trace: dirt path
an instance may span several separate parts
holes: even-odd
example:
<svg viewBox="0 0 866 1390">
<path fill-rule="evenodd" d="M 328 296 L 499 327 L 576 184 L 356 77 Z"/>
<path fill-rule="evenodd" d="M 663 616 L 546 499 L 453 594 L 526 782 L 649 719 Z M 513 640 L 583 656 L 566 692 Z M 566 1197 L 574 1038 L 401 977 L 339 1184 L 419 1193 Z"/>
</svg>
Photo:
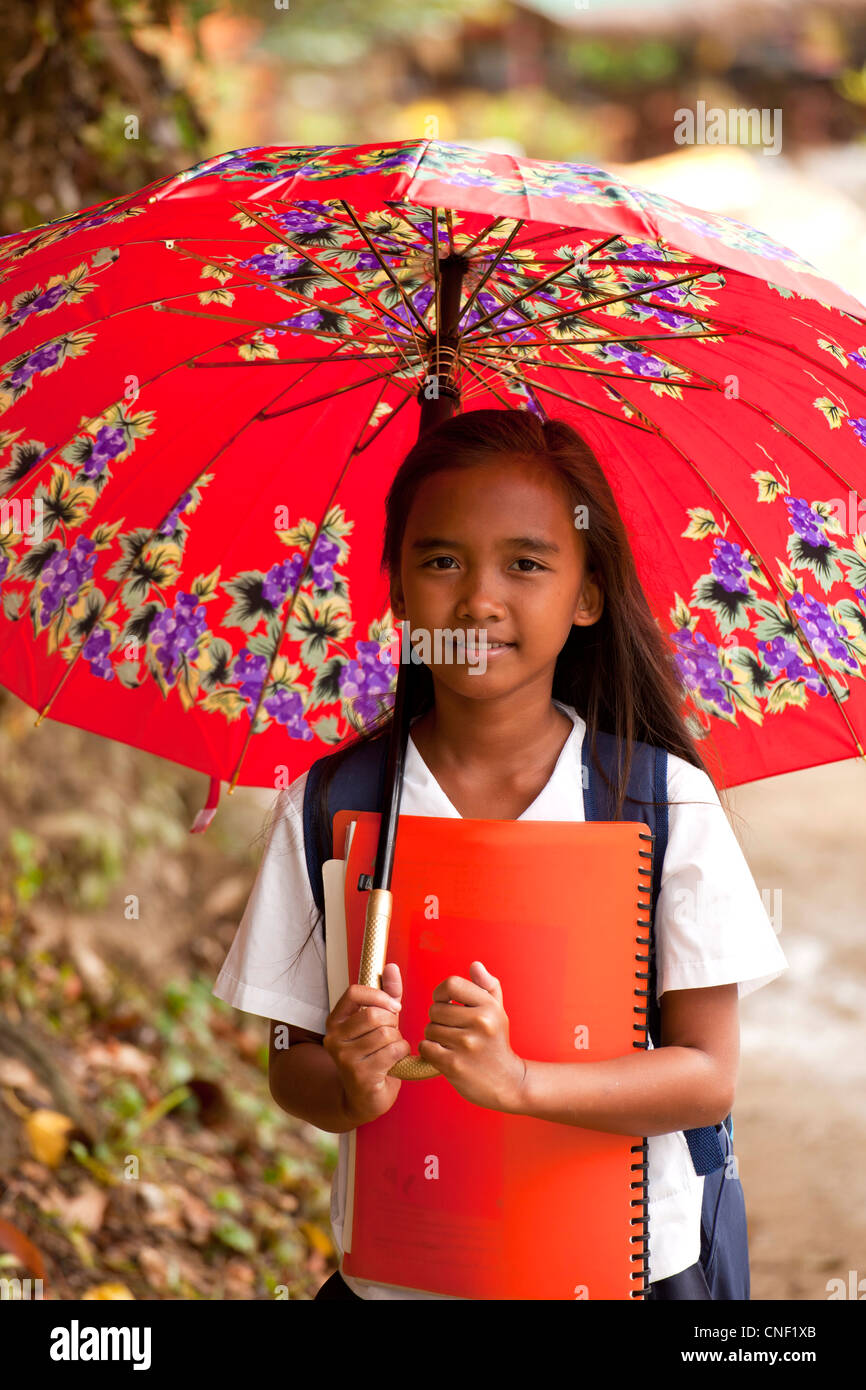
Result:
<svg viewBox="0 0 866 1390">
<path fill-rule="evenodd" d="M 779 938 L 791 968 L 782 976 L 741 1003 L 741 1064 L 735 1108 L 735 1145 L 749 1216 L 753 1299 L 826 1299 L 829 1278 L 866 1277 L 866 1000 L 866 764 L 861 759 L 735 788 L 730 794 L 732 806 L 749 824 L 733 819 L 736 832 L 772 917 L 774 889 L 781 889 L 782 927 Z"/>
</svg>

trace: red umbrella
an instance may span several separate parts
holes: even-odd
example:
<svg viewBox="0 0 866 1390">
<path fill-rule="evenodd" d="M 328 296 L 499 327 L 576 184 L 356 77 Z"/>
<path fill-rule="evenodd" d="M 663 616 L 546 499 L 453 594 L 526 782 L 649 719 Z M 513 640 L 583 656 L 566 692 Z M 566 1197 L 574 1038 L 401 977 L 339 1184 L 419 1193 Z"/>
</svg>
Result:
<svg viewBox="0 0 866 1390">
<path fill-rule="evenodd" d="M 459 406 L 517 406 L 569 419 L 599 454 L 627 523 L 645 593 L 677 656 L 694 732 L 713 737 L 723 786 L 865 754 L 866 540 L 860 530 L 866 466 L 866 309 L 793 253 L 743 224 L 681 205 L 581 164 L 551 164 L 427 141 L 387 146 L 247 149 L 214 158 L 136 193 L 0 240 L 5 358 L 0 367 L 0 682 L 37 711 L 196 768 L 212 778 L 207 825 L 220 783 L 283 786 L 393 699 L 393 669 L 377 659 L 392 619 L 378 567 L 383 498 L 397 460 L 417 436 L 422 406 L 430 420 Z"/>
</svg>

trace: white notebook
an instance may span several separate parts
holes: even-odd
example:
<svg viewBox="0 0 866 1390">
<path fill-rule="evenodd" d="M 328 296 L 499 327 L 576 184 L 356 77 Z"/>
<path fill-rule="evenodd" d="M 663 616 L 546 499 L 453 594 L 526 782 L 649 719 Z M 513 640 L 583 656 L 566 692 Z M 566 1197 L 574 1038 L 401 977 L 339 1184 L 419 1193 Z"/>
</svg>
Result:
<svg viewBox="0 0 866 1390">
<path fill-rule="evenodd" d="M 345 915 L 345 879 L 346 865 L 356 822 L 350 824 L 345 841 L 344 858 L 325 861 L 322 866 L 325 908 L 325 928 L 326 962 L 329 1002 L 332 1010 L 349 985 L 347 942 Z M 346 1203 L 342 1244 L 345 1252 L 351 1250 L 355 1173 L 356 1129 L 348 1132 L 348 1155 Z"/>
</svg>

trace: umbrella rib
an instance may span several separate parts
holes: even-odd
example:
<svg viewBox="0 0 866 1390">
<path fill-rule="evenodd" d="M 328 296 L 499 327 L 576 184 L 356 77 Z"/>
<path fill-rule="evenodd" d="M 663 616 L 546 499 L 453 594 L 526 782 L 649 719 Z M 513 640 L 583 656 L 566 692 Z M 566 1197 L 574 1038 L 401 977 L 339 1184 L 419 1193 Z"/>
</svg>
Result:
<svg viewBox="0 0 866 1390">
<path fill-rule="evenodd" d="M 420 237 L 423 241 L 428 242 L 432 245 L 432 240 L 426 237 L 423 231 L 410 220 L 403 211 L 394 205 L 393 201 L 383 200 L 384 206 L 388 207 L 393 214 L 401 219 L 410 229 L 414 237 Z M 407 242 L 407 247 L 411 248 L 411 243 Z M 429 209 L 423 209 L 425 212 Z"/>
<path fill-rule="evenodd" d="M 298 255 L 312 264 L 323 274 L 327 275 L 345 288 L 373 310 L 377 310 L 395 319 L 401 328 L 406 326 L 401 319 L 385 306 L 370 299 L 358 286 L 353 285 L 333 269 L 323 264 L 310 254 L 309 249 L 301 246 L 274 230 L 274 236 Z M 238 273 L 252 283 L 262 284 L 278 295 L 290 294 L 320 310 L 323 308 L 322 304 L 284 286 L 277 287 L 270 280 L 233 270 L 233 274 Z M 181 253 L 222 270 L 230 269 L 223 263 L 210 261 L 196 253 L 181 250 Z M 365 322 L 361 317 L 345 309 L 336 311 L 361 323 Z M 266 229 L 267 224 L 255 218 Z"/>
<path fill-rule="evenodd" d="M 467 302 L 461 311 L 460 318 L 465 321 L 480 293 L 497 266 L 509 249 L 512 239 L 523 224 L 522 220 L 518 220 L 513 229 L 479 279 Z M 458 352 L 468 329 L 464 327 L 458 336 L 456 347 Z"/>
<path fill-rule="evenodd" d="M 359 286 L 354 286 L 331 268 L 322 264 L 309 253 L 309 249 L 302 246 L 275 229 L 270 228 L 264 220 L 252 213 L 243 209 L 241 205 L 233 200 L 232 205 L 243 211 L 261 226 L 298 255 L 307 260 L 323 273 L 335 280 L 365 303 L 370 309 L 387 315 L 396 321 L 402 329 L 406 326 L 401 319 L 385 306 L 377 301 L 372 300 L 360 290 Z M 323 306 L 315 300 L 309 300 L 301 295 L 297 296 L 320 310 Z M 354 318 L 363 324 L 364 320 L 346 310 L 340 310 L 340 312 Z M 419 347 L 419 355 L 423 355 Z"/>
<path fill-rule="evenodd" d="M 180 294 L 135 303 L 113 311 L 42 340 L 15 356 L 27 357 L 61 340 L 72 332 L 79 333 L 126 314 L 151 308 L 159 312 L 187 313 L 194 316 L 217 320 L 224 322 L 245 323 L 251 326 L 275 328 L 281 326 L 281 321 L 256 320 L 193 310 L 163 309 L 167 301 L 184 299 L 200 293 L 200 287 Z M 361 319 L 360 323 L 364 324 L 368 321 Z M 305 301 L 314 305 L 316 301 Z"/>
<path fill-rule="evenodd" d="M 683 261 L 670 259 L 623 257 L 619 258 L 614 255 L 611 259 L 603 258 L 596 261 L 595 266 L 616 268 L 623 270 L 630 267 L 649 266 L 655 267 L 666 266 L 681 268 L 701 267 L 704 263 L 699 258 L 691 257 Z M 547 264 L 563 264 L 563 258 L 555 256 L 544 256 L 540 255 L 533 257 L 532 263 L 540 265 Z M 592 254 L 588 251 L 585 255 Z M 519 249 L 516 245 L 515 250 Z"/>
<path fill-rule="evenodd" d="M 371 434 L 363 444 L 359 445 L 356 451 L 359 454 L 365 451 L 393 420 L 410 400 L 414 398 L 414 394 L 406 393 L 375 430 Z"/>
<path fill-rule="evenodd" d="M 645 427 L 636 425 L 631 421 L 622 418 L 600 408 L 578 399 L 567 393 L 558 390 L 544 383 L 537 381 L 532 381 L 531 386 L 534 391 L 543 391 L 613 420 L 618 424 L 626 424 L 640 429 L 644 432 L 652 432 Z M 504 372 L 501 368 L 497 368 L 500 375 L 510 376 L 526 385 L 531 384 L 525 382 L 520 374 Z M 464 365 L 469 366 L 468 361 Z"/>
<path fill-rule="evenodd" d="M 344 474 L 352 455 L 359 455 L 374 442 L 397 416 L 411 397 L 406 394 L 399 403 L 363 443 L 359 442 L 363 433 L 363 427 L 354 448 L 344 469 Z M 273 660 L 262 685 L 258 704 L 250 723 L 250 729 L 232 776 L 229 788 L 229 795 L 234 790 L 249 743 L 253 727 L 261 705 L 264 691 L 273 665 Z M 275 649 L 274 661 L 281 645 L 299 590 L 299 586 L 293 593 Z M 324 523 L 324 519 L 319 525 L 307 554 L 307 561 L 312 553 Z M 340 476 L 325 510 L 325 518 L 335 496 L 343 475 Z M 301 573 L 301 583 L 307 566 L 305 565 Z M 384 389 L 377 400 L 377 405 L 381 402 Z"/>
<path fill-rule="evenodd" d="M 772 414 L 760 406 L 739 394 L 738 401 L 760 415 L 808 454 L 824 469 L 831 472 L 838 481 L 850 489 L 854 486 L 839 474 L 834 467 L 819 455 Z M 717 393 L 723 395 L 725 388 L 718 382 L 696 368 L 687 368 L 695 376 L 705 382 Z M 667 353 L 657 352 L 658 356 L 680 370 L 683 364 L 671 359 Z"/>
<path fill-rule="evenodd" d="M 4 498 L 17 495 L 17 491 L 32 483 L 60 450 L 71 444 L 82 430 L 90 427 L 104 416 L 106 410 L 114 406 L 123 404 L 123 398 L 110 402 L 99 411 L 91 415 L 86 426 L 80 425 L 66 440 L 47 451 L 44 456 L 27 471 L 15 489 L 3 494 Z M 243 338 L 243 334 L 236 334 L 210 345 L 184 359 L 172 363 L 141 383 L 138 390 L 151 385 L 180 368 L 194 365 L 195 360 L 206 352 L 224 347 Z"/>
<path fill-rule="evenodd" d="M 260 412 L 257 417 L 265 420 L 278 418 L 284 415 L 331 398 L 347 393 L 370 383 L 388 378 L 392 379 L 395 385 L 399 385 L 410 395 L 414 394 L 410 387 L 404 387 L 401 381 L 393 376 L 393 372 L 390 368 L 385 371 L 376 373 L 366 377 L 359 381 L 325 392 L 318 396 L 294 404 L 286 408 L 265 413 Z"/>
<path fill-rule="evenodd" d="M 797 617 L 790 609 L 787 596 L 773 573 L 765 563 L 744 527 L 724 500 L 697 466 L 686 454 L 645 412 L 640 412 L 652 427 L 653 431 L 681 456 L 718 501 L 725 513 L 729 516 L 757 559 L 763 572 L 768 575 L 792 622 L 825 678 L 825 684 L 833 696 L 847 726 L 860 756 L 866 758 L 866 752 L 848 718 L 843 705 L 820 658 L 813 648 Z M 632 409 L 639 410 L 623 393 L 618 393 Z"/>
<path fill-rule="evenodd" d="M 277 328 L 282 321 L 243 319 L 239 317 L 165 307 L 167 299 L 183 299 L 201 291 L 193 290 L 175 296 L 165 297 L 160 300 L 144 301 L 111 312 L 65 332 L 44 340 L 28 349 L 26 355 L 28 356 L 62 339 L 71 331 L 80 332 L 117 318 L 126 313 L 136 312 L 153 307 L 157 312 L 174 313 L 217 320 L 221 322 L 229 322 L 264 328 Z M 207 364 L 190 361 L 186 365 L 194 367 L 232 365 L 243 366 L 265 365 L 265 363 L 248 363 L 244 362 Z M 299 329 L 286 330 L 295 333 L 321 334 L 321 330 L 305 330 Z M 223 346 L 227 342 L 237 341 L 242 335 L 235 335 L 217 346 Z M 368 339 L 370 343 L 377 344 L 382 340 Z M 269 365 L 285 365 L 282 363 L 273 363 Z M 406 365 L 412 365 L 407 358 Z M 150 380 L 158 379 L 158 375 Z M 363 324 L 367 321 L 359 320 Z"/>
<path fill-rule="evenodd" d="M 532 249 L 542 242 L 557 236 L 565 238 L 582 235 L 581 229 L 567 224 L 561 224 L 547 232 L 531 236 L 524 242 L 517 243 L 514 249 L 519 250 L 527 247 Z M 626 264 L 685 264 L 689 262 L 679 262 L 664 255 L 661 261 L 657 258 L 649 258 L 641 261 L 624 258 Z M 626 236 L 622 233 L 617 233 L 604 244 L 608 244 L 612 240 L 622 240 L 627 247 Z M 618 265 L 623 262 L 616 256 L 612 262 L 599 262 L 599 264 L 613 264 Z M 691 263 L 699 263 L 701 258 L 694 257 Z M 589 255 L 594 253 L 590 251 L 583 254 Z"/>
<path fill-rule="evenodd" d="M 520 303 L 531 295 L 538 294 L 545 288 L 566 274 L 573 274 L 575 267 L 575 262 L 571 261 L 561 265 L 547 276 L 535 281 L 512 300 L 507 301 L 500 307 L 483 316 L 472 327 L 473 337 L 483 325 L 517 307 Z M 610 243 L 615 237 L 610 237 L 585 254 L 590 256 Z M 507 242 L 500 253 L 504 252 L 509 243 Z"/>
<path fill-rule="evenodd" d="M 396 254 L 402 254 L 407 250 L 411 249 L 411 245 L 405 238 L 402 242 L 395 231 L 377 233 L 379 240 L 392 239 L 396 244 Z M 315 214 L 318 218 L 327 219 L 337 227 L 351 228 L 352 224 L 344 218 L 340 218 L 334 212 L 330 211 Z"/>
<path fill-rule="evenodd" d="M 249 726 L 228 789 L 229 794 L 233 793 L 253 733 L 273 666 L 283 641 L 287 627 L 318 540 L 342 482 L 352 460 L 358 452 L 364 430 L 382 399 L 389 383 L 384 381 L 373 409 L 364 421 L 339 475 L 325 504 L 323 515 L 310 542 L 299 574 L 283 617 L 280 629 L 259 694 L 258 700 L 249 722 Z"/>
<path fill-rule="evenodd" d="M 602 377 L 613 377 L 619 380 L 623 379 L 622 374 L 615 371 L 610 371 L 585 366 L 574 363 L 560 363 L 540 362 L 524 358 L 508 358 L 507 360 L 519 365 L 526 365 L 539 369 L 554 367 L 558 370 L 564 370 Z M 673 378 L 645 376 L 641 375 L 633 378 L 635 384 L 652 383 L 660 383 L 704 391 L 713 390 L 712 386 Z M 475 358 L 487 355 L 477 350 L 472 354 Z M 502 361 L 500 357 L 493 361 Z"/>
<path fill-rule="evenodd" d="M 449 254 L 453 255 L 457 254 L 453 238 L 453 229 L 452 212 L 450 208 L 445 207 L 446 228 L 449 246 Z"/>
<path fill-rule="evenodd" d="M 710 272 L 708 268 L 694 274 L 667 281 L 652 281 L 641 289 L 620 295 L 607 297 L 559 311 L 555 313 L 531 320 L 532 326 L 539 326 L 567 317 L 576 317 L 613 304 L 638 299 L 650 293 L 666 289 L 701 278 Z M 509 331 L 507 327 L 493 328 L 485 334 L 478 334 L 479 321 L 468 336 L 469 339 L 499 336 L 503 333 Z M 659 305 L 652 307 L 668 308 L 668 306 Z M 502 313 L 510 306 L 506 304 L 503 308 Z"/>
<path fill-rule="evenodd" d="M 500 223 L 506 220 L 515 220 L 522 224 L 526 219 L 509 219 L 501 215 L 495 218 L 480 232 L 464 246 L 460 248 L 458 254 L 464 257 L 492 232 Z"/>
<path fill-rule="evenodd" d="M 401 329 L 408 328 L 412 335 L 419 357 L 423 360 L 423 351 L 411 320 L 405 324 L 398 314 L 394 313 L 378 300 L 374 300 L 334 270 L 310 256 L 308 252 L 288 241 L 290 247 L 302 254 L 324 273 L 362 300 L 374 312 L 386 315 L 397 323 Z M 371 244 L 371 249 L 388 275 L 390 272 Z M 405 295 L 401 287 L 397 286 L 401 294 Z M 383 330 L 387 331 L 383 323 Z"/>
<path fill-rule="evenodd" d="M 579 228 L 565 224 L 560 224 L 546 232 L 536 235 L 532 235 L 524 242 L 516 243 L 514 250 L 518 250 L 528 247 L 532 249 L 537 245 L 554 237 L 565 237 L 582 235 Z"/>
<path fill-rule="evenodd" d="M 618 301 L 612 298 L 605 300 L 595 301 L 589 305 L 562 310 L 542 318 L 534 319 L 530 317 L 525 319 L 526 325 L 534 328 L 582 314 Z M 495 337 L 500 337 L 512 330 L 504 326 L 479 335 L 479 341 L 483 342 Z M 652 309 L 662 309 L 671 313 L 670 305 L 646 299 L 645 306 Z M 702 317 L 678 306 L 673 312 L 702 321 L 707 321 Z M 620 296 L 620 298 L 634 298 L 638 295 Z M 707 336 L 712 336 L 712 330 L 708 330 Z M 470 342 L 474 335 L 470 334 L 469 338 Z"/>
<path fill-rule="evenodd" d="M 718 333 L 711 329 L 688 333 L 677 331 L 653 334 L 622 335 L 611 334 L 589 337 L 553 339 L 545 335 L 541 340 L 543 344 L 552 348 L 560 346 L 564 348 L 572 344 L 588 344 L 612 342 L 622 343 L 627 342 L 662 341 L 669 342 L 692 338 L 699 340 L 737 336 L 747 331 L 736 329 L 726 330 Z M 475 351 L 483 350 L 488 355 L 518 351 L 525 345 L 518 342 L 500 345 L 495 344 L 485 345 Z M 532 320 L 526 320 L 527 326 L 532 326 Z"/>
<path fill-rule="evenodd" d="M 760 407 L 740 396 L 742 402 L 763 416 L 812 457 L 824 468 L 831 472 L 844 487 L 852 488 L 852 484 L 837 473 L 835 469 L 808 446 L 771 415 Z M 667 341 L 675 343 L 679 337 L 694 336 L 721 337 L 732 336 L 741 332 L 748 333 L 750 330 L 733 328 L 728 332 L 724 330 L 720 333 L 709 331 L 706 335 L 694 334 L 689 335 L 673 333 L 668 336 Z M 719 393 L 723 393 L 724 389 L 719 383 L 694 368 L 686 368 Z M 569 346 L 568 340 L 552 340 L 546 337 L 545 341 L 551 346 L 559 346 L 567 350 Z M 668 355 L 657 351 L 656 354 L 678 369 L 682 369 L 683 364 L 670 359 Z M 705 321 L 716 322 L 710 315 L 698 315 Z M 575 338 L 574 342 L 579 344 L 590 340 Z M 666 384 L 685 385 L 689 383 L 671 382 Z M 824 370 L 838 374 L 828 366 Z M 634 339 L 624 338 L 619 341 L 635 341 Z M 823 363 L 812 363 L 820 367 L 825 367 Z M 649 379 L 635 377 L 635 381 Z M 566 365 L 557 363 L 550 365 L 562 366 Z"/>
<path fill-rule="evenodd" d="M 290 359 L 258 359 L 254 361 L 237 361 L 233 359 L 217 362 L 201 362 L 190 364 L 191 368 L 200 369 L 207 369 L 228 367 L 248 369 L 253 368 L 296 366 L 302 364 L 322 361 L 322 357 L 312 357 L 306 358 L 294 357 Z M 366 353 L 344 354 L 335 360 L 341 361 L 381 360 L 392 357 L 392 353 Z"/>
<path fill-rule="evenodd" d="M 160 529 L 174 508 L 170 508 L 157 526 L 152 529 L 148 538 L 132 557 L 108 597 L 102 610 L 75 652 L 60 679 L 55 685 L 38 715 L 35 726 L 39 726 L 76 665 L 92 632 L 101 626 L 102 613 L 109 613 L 114 599 L 135 566 L 160 533 Z M 195 485 L 198 480 L 258 417 L 258 412 L 241 425 L 220 447 L 202 468 L 198 469 L 188 484 L 181 490 L 178 500 Z M 272 399 L 276 402 L 284 392 L 282 388 Z M 315 367 L 303 375 L 310 376 Z"/>
<path fill-rule="evenodd" d="M 407 295 L 404 288 L 395 276 L 391 268 L 380 255 L 378 251 L 368 235 L 356 218 L 352 210 L 345 200 L 341 200 L 343 206 L 346 210 L 371 252 L 375 255 L 380 266 L 401 296 L 408 310 L 414 317 L 424 334 L 428 334 L 429 330 L 427 325 Z"/>
<path fill-rule="evenodd" d="M 438 207 L 433 207 L 431 211 L 432 221 L 432 243 L 434 294 L 435 344 L 435 358 L 436 370 L 438 373 L 440 361 L 440 329 L 441 307 L 441 277 L 439 247 Z"/>
<path fill-rule="evenodd" d="M 160 312 L 211 319 L 220 322 L 231 322 L 259 328 L 278 328 L 284 323 L 290 323 L 291 320 L 268 321 L 264 320 L 247 319 L 236 316 L 209 313 L 204 311 L 165 308 Z M 292 334 L 301 333 L 320 338 L 325 330 L 321 328 L 313 329 L 306 329 L 295 327 L 284 330 Z M 385 340 L 357 335 L 362 343 L 377 346 L 385 346 Z M 406 366 L 412 368 L 413 364 L 398 343 L 396 349 L 402 353 Z M 344 310 L 333 310 L 341 316 L 354 318 L 355 316 Z M 369 328 L 368 320 L 358 319 L 360 324 Z M 322 306 L 316 303 L 315 308 L 321 310 Z M 393 339 L 386 340 L 393 345 Z M 315 301 L 304 301 L 311 303 Z"/>
<path fill-rule="evenodd" d="M 464 360 L 463 365 L 481 384 L 484 389 L 490 391 L 500 402 L 507 409 L 513 408 L 507 400 L 498 392 L 494 386 L 477 372 L 469 362 Z"/>
<path fill-rule="evenodd" d="M 844 376 L 835 365 L 813 358 L 797 346 L 774 339 L 753 329 L 743 326 L 732 330 L 757 339 L 770 345 L 793 353 L 824 372 L 832 375 L 845 385 L 866 394 L 866 386 L 853 378 Z M 683 312 L 694 318 L 704 322 L 717 323 L 726 328 L 732 328 L 730 321 L 721 319 L 716 316 L 692 309 L 680 311 L 678 307 L 675 312 Z M 811 331 L 820 332 L 818 328 L 813 329 L 809 326 Z"/>
<path fill-rule="evenodd" d="M 660 334 L 629 336 L 611 334 L 573 340 L 581 344 L 600 342 L 632 342 L 664 340 L 669 342 L 671 338 L 694 337 L 699 338 L 732 336 L 738 330 L 719 334 L 702 330 L 692 334 L 678 333 L 673 335 L 669 332 Z M 555 366 L 559 368 L 577 370 L 589 370 L 579 364 L 572 365 L 558 362 L 539 363 L 530 358 L 515 357 L 513 353 L 521 351 L 521 343 L 513 343 L 498 345 L 485 344 L 482 338 L 482 346 L 473 348 L 476 355 L 480 352 L 495 359 L 496 354 L 503 354 L 504 360 L 534 366 Z M 560 347 L 567 351 L 568 340 L 557 340 L 542 334 L 543 342 L 551 348 Z M 523 310 L 517 310 L 528 326 L 533 326 L 533 320 L 526 315 Z M 678 384 L 695 386 L 694 383 L 678 383 Z M 642 376 L 639 380 L 652 380 Z M 666 378 L 653 378 L 666 382 Z M 606 373 L 596 372 L 600 376 Z M 609 375 L 620 375 L 614 372 Z"/>
<path fill-rule="evenodd" d="M 837 480 L 845 486 L 851 488 L 852 484 L 837 473 L 834 468 L 817 454 L 771 414 L 760 407 L 740 396 L 741 402 L 763 416 L 818 462 L 820 466 L 833 473 Z M 686 368 L 717 392 L 723 394 L 725 389 L 722 385 L 695 368 Z M 683 364 L 671 359 L 668 354 L 656 351 L 656 355 L 678 369 L 682 369 Z M 720 333 L 708 332 L 707 337 L 732 336 L 741 331 L 733 328 L 730 333 L 724 332 Z M 567 349 L 570 344 L 565 340 L 555 340 L 545 339 L 552 346 L 556 345 Z M 668 337 L 668 342 L 675 342 L 680 335 L 673 333 Z M 577 338 L 574 342 L 579 344 L 588 340 Z M 688 383 L 671 382 L 666 384 L 685 385 Z M 647 379 L 634 377 L 635 381 Z M 627 338 L 623 341 L 632 341 Z M 565 364 L 554 364 L 558 366 Z"/>
<path fill-rule="evenodd" d="M 118 250 L 122 251 L 130 247 L 165 245 L 166 241 L 175 240 L 202 241 L 212 244 L 218 242 L 240 242 L 245 246 L 264 246 L 268 243 L 264 240 L 251 242 L 242 235 L 235 237 L 187 237 L 180 235 L 176 237 L 162 236 L 131 239 L 118 243 Z M 23 263 L 3 277 L 2 283 L 6 286 L 18 276 L 26 275 L 32 279 L 33 267 Z M 82 258 L 82 251 L 54 244 L 53 249 L 57 251 L 53 263 L 62 255 L 67 255 L 78 264 Z M 95 274 L 115 263 L 107 261 L 97 266 L 87 265 L 88 274 Z M 2 267 L 2 258 L 0 258 L 0 267 Z"/>
<path fill-rule="evenodd" d="M 833 467 L 800 439 L 779 421 L 774 416 L 770 416 L 769 411 L 763 410 L 763 406 L 758 406 L 750 400 L 741 397 L 742 402 L 751 409 L 757 411 L 786 435 L 796 443 L 798 443 L 799 447 L 815 459 L 820 466 L 828 469 L 840 483 L 851 490 L 852 484 L 846 478 L 842 478 Z M 681 338 L 702 338 L 702 336 L 708 336 L 708 338 L 726 338 L 726 336 L 733 336 L 739 334 L 748 334 L 749 329 L 733 327 L 728 331 L 714 332 L 712 328 L 705 334 L 678 334 L 675 332 L 667 336 L 667 342 L 671 342 L 675 343 Z M 684 369 L 689 371 L 697 377 L 701 377 L 702 381 L 708 382 L 708 386 L 718 392 L 723 392 L 723 387 L 717 381 L 693 367 Z M 691 314 L 691 310 L 686 312 L 691 316 L 711 324 L 715 324 L 720 321 L 710 314 L 700 313 Z M 670 366 L 676 367 L 679 370 L 683 370 L 684 364 L 670 358 L 668 353 L 656 353 L 656 355 L 669 362 Z M 568 339 L 552 339 L 546 338 L 545 341 L 549 343 L 549 346 L 559 346 L 566 350 L 569 345 Z M 836 369 L 823 363 L 816 363 L 811 359 L 805 359 L 812 362 L 813 366 L 819 367 L 828 373 L 833 373 L 833 375 L 840 375 Z M 666 382 L 667 385 L 682 385 L 695 387 L 694 382 L 680 382 Z M 638 339 L 623 337 L 615 341 L 626 342 L 633 342 L 638 341 Z M 579 338 L 573 342 L 582 343 L 591 341 L 591 339 Z M 652 378 L 640 377 L 635 377 L 635 382 L 640 381 L 648 381 Z M 768 343 L 772 340 L 765 338 L 765 335 L 753 334 L 753 336 L 758 336 Z M 563 367 L 567 364 L 561 363 L 556 363 L 555 367 Z M 845 385 L 850 385 L 846 378 L 841 378 Z M 726 320 L 721 320 L 721 322 L 726 322 Z M 858 384 L 858 389 L 862 389 Z"/>
</svg>

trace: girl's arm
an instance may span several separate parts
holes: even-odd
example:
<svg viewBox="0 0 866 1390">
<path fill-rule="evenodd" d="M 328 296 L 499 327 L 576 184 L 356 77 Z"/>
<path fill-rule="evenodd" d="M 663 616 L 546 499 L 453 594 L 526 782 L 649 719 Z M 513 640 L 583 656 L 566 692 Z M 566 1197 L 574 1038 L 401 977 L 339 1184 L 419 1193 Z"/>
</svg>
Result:
<svg viewBox="0 0 866 1390">
<path fill-rule="evenodd" d="M 716 987 L 666 991 L 660 1000 L 661 1047 L 599 1062 L 551 1063 L 526 1060 L 523 1082 L 508 1112 L 607 1132 L 649 1136 L 721 1123 L 732 1108 L 739 1060 L 738 987 L 735 983 Z"/>
<path fill-rule="evenodd" d="M 269 1087 L 272 1098 L 286 1112 L 326 1132 L 339 1133 L 355 1128 L 357 1123 L 349 1117 L 344 1093 L 335 1062 L 322 1046 L 323 1036 L 310 1031 L 271 1020 L 269 1051 Z M 287 1046 L 276 1046 L 276 1029 L 281 1029 L 280 1038 L 287 1038 Z"/>
</svg>

